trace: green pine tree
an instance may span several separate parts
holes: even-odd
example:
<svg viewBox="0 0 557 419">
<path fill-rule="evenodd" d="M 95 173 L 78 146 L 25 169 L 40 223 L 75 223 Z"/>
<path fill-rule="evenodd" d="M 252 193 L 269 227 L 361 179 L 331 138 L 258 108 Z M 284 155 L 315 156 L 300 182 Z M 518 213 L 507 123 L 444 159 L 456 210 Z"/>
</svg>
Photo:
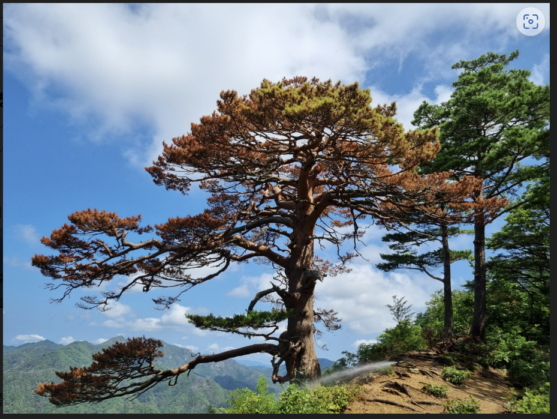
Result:
<svg viewBox="0 0 557 419">
<path fill-rule="evenodd" d="M 435 160 L 421 168 L 424 173 L 453 169 L 455 180 L 469 174 L 483 179 L 483 184 L 474 191 L 474 202 L 485 203 L 497 198 L 508 198 L 510 203 L 505 209 L 498 211 L 477 211 L 474 216 L 474 286 L 475 302 L 471 334 L 485 339 L 486 318 L 486 281 L 485 226 L 495 218 L 522 204 L 524 200 L 515 196 L 523 183 L 532 179 L 535 171 L 519 163 L 529 157 L 539 157 L 541 149 L 549 137 L 549 112 L 550 96 L 549 85 L 539 86 L 528 80 L 529 71 L 520 69 L 505 69 L 520 53 L 516 51 L 507 56 L 490 52 L 472 61 L 460 61 L 451 68 L 463 71 L 453 85 L 455 89 L 449 100 L 438 105 L 432 105 L 425 102 L 415 111 L 413 124 L 421 128 L 439 127 L 442 147 Z"/>
</svg>

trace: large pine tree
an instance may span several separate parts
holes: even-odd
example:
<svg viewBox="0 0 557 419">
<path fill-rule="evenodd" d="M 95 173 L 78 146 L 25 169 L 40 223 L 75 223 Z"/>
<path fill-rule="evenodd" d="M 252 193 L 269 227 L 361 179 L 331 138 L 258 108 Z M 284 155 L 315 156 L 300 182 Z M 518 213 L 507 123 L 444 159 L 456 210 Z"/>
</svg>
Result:
<svg viewBox="0 0 557 419">
<path fill-rule="evenodd" d="M 285 382 L 297 377 L 315 378 L 321 375 L 313 338 L 316 315 L 313 303 L 316 285 L 326 274 L 335 272 L 328 261 L 320 261 L 314 253 L 314 243 L 323 239 L 339 245 L 346 239 L 359 237 L 357 220 L 366 217 L 391 218 L 385 204 L 411 211 L 437 204 L 456 205 L 479 183 L 473 176 L 456 184 L 445 182 L 449 173 L 421 176 L 414 171 L 417 165 L 434 157 L 439 148 L 436 130 L 405 132 L 393 118 L 395 105 L 372 108 L 370 92 L 351 85 L 296 78 L 275 83 L 266 80 L 248 96 L 241 97 L 234 91 L 222 91 L 217 111 L 192 126 L 190 134 L 173 139 L 152 167 L 147 168 L 155 183 L 186 194 L 194 182 L 211 194 L 207 209 L 199 215 L 172 218 L 155 226 L 158 237 L 138 242 L 128 236 L 149 233 L 153 227 L 139 227 L 140 216 L 121 218 L 116 214 L 91 209 L 70 214 L 69 222 L 41 242 L 60 253 L 54 256 L 36 255 L 32 262 L 44 274 L 67 288 L 63 298 L 75 289 L 110 281 L 117 275 L 131 275 L 132 281 L 121 290 L 105 293 L 102 299 L 85 298 L 84 303 L 90 307 L 104 307 L 112 300 L 118 300 L 135 285 L 141 285 L 144 291 L 164 287 L 181 287 L 184 291 L 214 278 L 233 264 L 255 259 L 269 264 L 278 270 L 280 279 L 265 292 L 256 294 L 246 313 L 230 317 L 187 315 L 197 327 L 265 338 L 268 343 L 260 343 L 213 355 L 202 355 L 174 370 L 158 371 L 151 364 L 160 354 L 158 341 L 138 338 L 114 346 L 95 356 L 96 362 L 87 368 L 72 368 L 70 372 L 57 374 L 65 380 L 59 384 L 41 384 L 37 393 L 50 396 L 53 403 L 68 404 L 100 400 L 144 391 L 160 382 L 174 379 L 201 363 L 214 362 L 257 352 L 265 352 L 273 356 L 274 382 Z M 254 307 L 260 299 L 270 294 L 280 301 L 285 311 L 255 311 Z M 193 277 L 190 270 L 205 266 L 216 267 L 214 273 L 204 277 Z M 177 301 L 178 295 L 154 300 L 165 306 Z M 278 322 L 287 319 L 287 331 L 275 336 Z M 288 373 L 280 377 L 279 368 L 283 362 Z M 346 233 L 345 226 L 353 226 L 352 233 Z"/>
</svg>

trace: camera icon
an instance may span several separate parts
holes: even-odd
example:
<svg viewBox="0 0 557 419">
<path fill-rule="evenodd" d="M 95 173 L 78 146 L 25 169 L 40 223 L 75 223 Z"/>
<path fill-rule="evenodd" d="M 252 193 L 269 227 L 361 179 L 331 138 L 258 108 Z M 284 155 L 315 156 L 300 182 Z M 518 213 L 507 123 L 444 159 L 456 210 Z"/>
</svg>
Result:
<svg viewBox="0 0 557 419">
<path fill-rule="evenodd" d="M 516 24 L 519 31 L 523 34 L 529 36 L 534 36 L 542 32 L 545 25 L 545 18 L 542 12 L 536 8 L 532 7 L 529 7 L 524 9 L 519 12 L 516 18 Z"/>
<path fill-rule="evenodd" d="M 531 15 L 527 13 L 523 15 L 523 28 L 526 29 L 538 29 L 539 25 L 539 15 L 537 14 L 533 14 Z M 535 27 L 534 25 L 535 22 Z"/>
</svg>

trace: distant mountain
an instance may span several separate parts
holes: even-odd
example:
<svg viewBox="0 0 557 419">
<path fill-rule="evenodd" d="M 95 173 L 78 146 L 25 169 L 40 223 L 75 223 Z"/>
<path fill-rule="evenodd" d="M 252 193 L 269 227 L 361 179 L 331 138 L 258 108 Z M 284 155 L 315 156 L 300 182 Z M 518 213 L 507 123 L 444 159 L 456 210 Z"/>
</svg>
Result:
<svg viewBox="0 0 557 419">
<path fill-rule="evenodd" d="M 118 398 L 91 405 L 87 404 L 61 408 L 57 408 L 45 399 L 32 392 L 40 382 L 61 382 L 53 371 L 68 371 L 70 366 L 82 367 L 90 365 L 92 361 L 91 355 L 119 341 L 125 341 L 125 337 L 119 336 L 97 345 L 84 341 L 74 342 L 68 345 L 60 345 L 50 341 L 44 341 L 16 346 L 4 346 L 3 363 L 3 413 L 173 413 L 206 413 L 209 406 L 218 407 L 225 407 L 230 390 L 241 388 L 255 389 L 257 379 L 264 374 L 272 392 L 281 392 L 281 387 L 277 384 L 272 384 L 268 373 L 261 370 L 248 367 L 233 360 L 228 360 L 216 363 L 198 365 L 188 376 L 182 375 L 175 386 L 169 386 L 162 383 L 133 400 Z M 189 350 L 165 343 L 162 349 L 164 356 L 157 363 L 160 368 L 174 368 L 187 362 L 192 358 Z"/>
<path fill-rule="evenodd" d="M 249 367 L 260 372 L 264 376 L 269 378 L 272 374 L 273 368 L 269 365 L 261 364 L 263 365 L 253 365 Z M 324 358 L 317 358 L 320 364 L 321 372 L 333 365 L 334 361 L 329 360 Z M 286 375 L 286 368 L 283 362 L 279 369 L 279 375 Z M 237 361 L 240 362 L 256 362 L 252 361 Z M 272 391 L 272 386 L 271 389 Z"/>
<path fill-rule="evenodd" d="M 246 366 L 251 367 L 262 368 L 260 367 L 267 368 L 270 366 L 266 363 L 264 363 L 256 361 L 247 360 L 243 360 L 240 358 L 236 361 L 239 363 Z"/>
<path fill-rule="evenodd" d="M 322 372 L 325 368 L 328 368 L 332 366 L 334 362 L 328 359 L 324 358 L 318 358 Z"/>
<path fill-rule="evenodd" d="M 51 350 L 56 349 L 64 345 L 57 344 L 49 340 L 44 340 L 37 342 L 33 343 L 29 343 L 23 344 L 19 346 L 9 346 L 3 345 L 3 354 L 7 354 L 15 351 L 19 351 L 28 349 L 31 351 L 45 351 L 47 352 Z"/>
</svg>

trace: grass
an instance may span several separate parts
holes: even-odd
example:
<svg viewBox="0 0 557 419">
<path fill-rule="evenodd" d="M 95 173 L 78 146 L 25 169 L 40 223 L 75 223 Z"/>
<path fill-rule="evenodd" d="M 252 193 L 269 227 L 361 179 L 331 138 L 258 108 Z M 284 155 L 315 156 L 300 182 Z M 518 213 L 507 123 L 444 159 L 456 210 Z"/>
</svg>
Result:
<svg viewBox="0 0 557 419">
<path fill-rule="evenodd" d="M 469 394 L 470 401 L 465 401 L 449 400 L 444 408 L 444 412 L 452 414 L 475 414 L 480 413 L 479 405 L 477 401 Z"/>
<path fill-rule="evenodd" d="M 443 377 L 445 380 L 454 384 L 461 384 L 464 380 L 472 375 L 472 372 L 468 370 L 458 370 L 455 366 L 444 367 L 442 373 Z"/>
<path fill-rule="evenodd" d="M 434 396 L 439 398 L 443 397 L 447 397 L 447 390 L 448 390 L 447 386 L 441 385 L 443 386 L 437 386 L 433 385 L 425 384 L 422 389 L 424 391 Z"/>
</svg>

